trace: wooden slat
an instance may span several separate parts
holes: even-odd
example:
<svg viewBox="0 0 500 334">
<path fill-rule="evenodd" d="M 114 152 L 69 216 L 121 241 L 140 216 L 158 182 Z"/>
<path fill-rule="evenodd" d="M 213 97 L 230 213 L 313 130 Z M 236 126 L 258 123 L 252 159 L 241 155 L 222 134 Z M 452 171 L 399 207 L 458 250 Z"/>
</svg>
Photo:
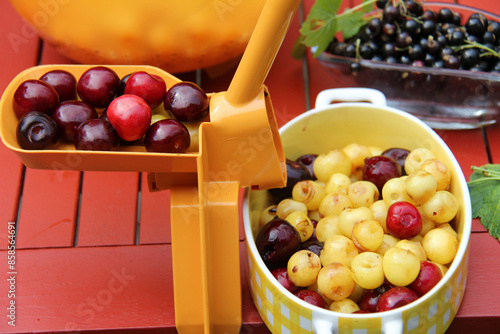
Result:
<svg viewBox="0 0 500 334">
<path fill-rule="evenodd" d="M 497 144 L 500 143 L 500 124 L 496 124 L 496 125 L 490 127 L 486 129 L 487 136 L 489 144 L 491 154 L 492 158 L 492 163 L 500 164 L 500 145 Z M 480 162 L 479 162 L 475 164 L 478 166 L 482 166 Z"/>
<path fill-rule="evenodd" d="M 79 172 L 69 171 L 59 171 L 27 170 L 26 174 L 21 211 L 17 230 L 18 232 L 17 243 L 18 248 L 53 247 L 71 247 L 74 242 L 75 221 L 77 213 L 78 188 L 80 176 Z"/>
<path fill-rule="evenodd" d="M 24 185 L 22 206 L 20 212 L 18 247 L 22 248 L 45 247 L 73 247 L 78 209 L 78 200 L 80 180 L 80 172 L 76 171 L 52 170 L 36 170 L 27 168 Z M 44 45 L 40 63 L 45 64 L 63 64 L 71 61 L 57 53 L 50 45 Z"/>
<path fill-rule="evenodd" d="M 0 3 L 0 36 L 4 36 L 0 40 L 0 45 L 2 65 L 2 69 L 0 72 L 0 91 L 3 95 L 4 90 L 15 76 L 24 69 L 35 64 L 39 42 L 37 37 L 28 33 L 27 25 L 20 17 L 7 0 Z M 17 157 L 0 142 L 0 223 L 2 227 L 0 231 L 0 249 L 5 249 L 7 242 L 7 229 L 3 227 L 9 222 L 15 221 L 17 217 L 18 201 L 21 189 L 20 186 L 23 175 L 23 166 Z"/>
<path fill-rule="evenodd" d="M 135 243 L 136 239 L 137 210 L 137 203 L 138 189 L 140 173 L 134 172 L 84 172 L 82 190 L 80 212 L 80 216 L 78 224 L 77 246 L 125 245 L 131 245 Z"/>
<path fill-rule="evenodd" d="M 17 252 L 18 261 L 16 283 L 18 289 L 16 299 L 17 310 L 16 327 L 7 326 L 6 321 L 0 321 L 0 333 L 63 332 L 71 330 L 83 333 L 101 333 L 94 330 L 109 331 L 117 330 L 124 333 L 148 333 L 155 330 L 162 329 L 161 333 L 175 333 L 173 297 L 171 245 L 143 245 L 137 246 L 73 248 L 22 250 Z M 240 241 L 240 251 L 241 281 L 243 301 L 242 308 L 243 328 L 242 333 L 257 333 L 267 331 L 251 300 L 246 272 L 246 244 Z M 1 261 L 0 266 L 3 272 L 7 272 L 6 261 Z"/>
<path fill-rule="evenodd" d="M 97 329 L 113 329 L 118 330 L 130 328 L 143 329 L 161 327 L 172 328 L 174 313 L 172 302 L 173 295 L 170 245 L 156 245 L 149 246 L 69 248 L 37 250 L 21 250 L 17 252 L 18 263 L 16 281 L 17 291 L 16 298 L 17 312 L 16 327 L 9 327 L 4 319 L 0 323 L 0 332 L 26 333 L 34 331 L 39 332 L 62 332 L 71 330 L 86 331 Z M 7 272 L 5 265 L 6 261 L 2 261 L 1 265 L 3 272 Z"/>
</svg>

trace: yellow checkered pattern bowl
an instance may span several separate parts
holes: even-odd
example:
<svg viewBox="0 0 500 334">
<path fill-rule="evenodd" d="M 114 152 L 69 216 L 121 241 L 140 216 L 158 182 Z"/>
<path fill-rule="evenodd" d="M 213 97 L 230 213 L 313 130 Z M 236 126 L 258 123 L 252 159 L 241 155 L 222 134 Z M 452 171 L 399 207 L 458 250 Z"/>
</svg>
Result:
<svg viewBox="0 0 500 334">
<path fill-rule="evenodd" d="M 310 305 L 296 297 L 279 284 L 266 267 L 258 252 L 254 241 L 258 231 L 260 212 L 270 204 L 272 199 L 267 191 L 256 191 L 246 190 L 243 203 L 243 215 L 248 254 L 247 268 L 251 292 L 255 306 L 269 329 L 274 333 L 347 333 L 351 334 L 372 333 L 444 333 L 450 325 L 458 311 L 465 291 L 468 267 L 471 219 L 470 197 L 464 176 L 458 163 L 447 146 L 433 130 L 418 119 L 399 110 L 387 107 L 374 100 L 376 104 L 362 103 L 341 103 L 333 105 L 321 105 L 286 124 L 280 131 L 286 156 L 292 160 L 305 153 L 321 153 L 331 148 L 342 147 L 353 142 L 365 145 L 384 147 L 403 147 L 411 150 L 418 147 L 428 147 L 452 169 L 452 183 L 450 191 L 458 198 L 460 209 L 452 224 L 458 235 L 460 245 L 456 256 L 442 280 L 431 291 L 414 302 L 403 307 L 386 312 L 367 314 L 344 314 L 323 309 Z"/>
</svg>

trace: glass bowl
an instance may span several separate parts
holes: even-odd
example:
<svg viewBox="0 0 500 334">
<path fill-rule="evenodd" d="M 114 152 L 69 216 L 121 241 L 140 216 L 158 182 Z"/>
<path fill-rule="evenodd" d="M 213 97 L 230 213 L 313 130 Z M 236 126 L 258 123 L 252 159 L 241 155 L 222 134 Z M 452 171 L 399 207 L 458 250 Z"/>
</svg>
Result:
<svg viewBox="0 0 500 334">
<path fill-rule="evenodd" d="M 408 65 L 359 59 L 360 68 L 358 73 L 353 73 L 351 65 L 356 59 L 334 55 L 324 51 L 317 58 L 320 64 L 345 87 L 364 87 L 377 89 L 386 95 L 389 106 L 406 111 L 419 117 L 432 127 L 438 129 L 466 129 L 480 127 L 496 123 L 500 115 L 500 74 L 465 70 L 441 69 L 429 67 L 415 67 Z M 463 23 L 472 13 L 483 13 L 487 18 L 496 20 L 500 22 L 500 16 L 475 8 L 456 4 L 436 2 L 431 3 L 427 2 L 425 6 L 436 10 L 440 8 L 447 7 L 462 14 Z"/>
</svg>

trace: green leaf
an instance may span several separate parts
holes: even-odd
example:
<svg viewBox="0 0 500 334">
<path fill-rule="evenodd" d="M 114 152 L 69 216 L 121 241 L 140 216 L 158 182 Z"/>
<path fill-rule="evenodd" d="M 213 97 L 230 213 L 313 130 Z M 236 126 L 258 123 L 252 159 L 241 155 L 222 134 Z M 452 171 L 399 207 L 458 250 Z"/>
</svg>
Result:
<svg viewBox="0 0 500 334">
<path fill-rule="evenodd" d="M 480 218 L 481 224 L 488 230 L 489 234 L 496 238 L 500 241 L 500 165 L 496 164 L 487 164 L 481 167 L 471 167 L 474 171 L 472 175 L 470 176 L 468 184 L 471 200 L 473 218 Z"/>
<path fill-rule="evenodd" d="M 309 47 L 317 47 L 314 56 L 316 57 L 328 48 L 328 46 L 338 32 L 342 32 L 344 38 L 348 38 L 354 36 L 365 23 L 363 15 L 373 9 L 374 0 L 365 0 L 359 5 L 345 10 L 342 14 L 337 14 L 342 3 L 342 0 L 317 0 L 312 7 L 305 21 L 302 25 L 299 31 L 301 35 L 300 42 Z M 294 50 L 300 50 L 297 46 Z"/>
<path fill-rule="evenodd" d="M 306 20 L 302 25 L 299 31 L 304 38 L 303 41 L 306 46 L 317 46 L 320 52 L 324 51 L 337 32 L 337 20 L 336 15 L 342 3 L 342 0 L 317 0 L 313 6 Z"/>
<path fill-rule="evenodd" d="M 364 13 L 360 11 L 356 12 L 352 12 L 350 15 L 340 16 L 337 19 L 337 24 L 339 27 L 343 27 L 342 32 L 344 38 L 346 39 L 351 37 L 357 34 L 359 30 L 365 23 L 363 17 Z"/>
</svg>

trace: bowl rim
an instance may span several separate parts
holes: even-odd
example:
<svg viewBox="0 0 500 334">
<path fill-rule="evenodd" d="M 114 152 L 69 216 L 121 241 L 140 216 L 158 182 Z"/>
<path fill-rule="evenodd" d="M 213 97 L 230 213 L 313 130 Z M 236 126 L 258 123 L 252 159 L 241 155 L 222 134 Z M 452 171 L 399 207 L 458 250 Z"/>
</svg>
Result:
<svg viewBox="0 0 500 334">
<path fill-rule="evenodd" d="M 463 215 L 465 223 L 461 237 L 459 241 L 459 246 L 457 253 L 448 270 L 437 285 L 424 295 L 417 300 L 402 307 L 388 311 L 377 313 L 349 314 L 323 309 L 307 303 L 294 295 L 279 284 L 269 270 L 263 270 L 267 268 L 259 254 L 256 246 L 249 218 L 250 214 L 249 202 L 250 188 L 245 188 L 243 196 L 242 207 L 244 231 L 248 246 L 257 263 L 265 275 L 281 293 L 301 306 L 311 310 L 324 316 L 330 316 L 356 319 L 357 318 L 379 318 L 400 315 L 404 312 L 425 302 L 448 282 L 457 270 L 461 262 L 464 258 L 469 247 L 472 224 L 472 210 L 470 201 L 464 201 Z M 375 109 L 401 116 L 415 123 L 426 130 L 441 146 L 450 159 L 454 169 L 459 172 L 458 175 L 460 183 L 463 189 L 463 194 L 465 198 L 470 198 L 466 180 L 461 168 L 452 152 L 443 140 L 433 129 L 418 118 L 410 114 L 395 108 L 388 106 L 377 106 L 373 104 L 364 102 L 343 102 L 312 109 L 295 117 L 280 128 L 280 134 L 296 123 L 312 115 L 331 110 L 347 107 L 359 107 Z"/>
</svg>

